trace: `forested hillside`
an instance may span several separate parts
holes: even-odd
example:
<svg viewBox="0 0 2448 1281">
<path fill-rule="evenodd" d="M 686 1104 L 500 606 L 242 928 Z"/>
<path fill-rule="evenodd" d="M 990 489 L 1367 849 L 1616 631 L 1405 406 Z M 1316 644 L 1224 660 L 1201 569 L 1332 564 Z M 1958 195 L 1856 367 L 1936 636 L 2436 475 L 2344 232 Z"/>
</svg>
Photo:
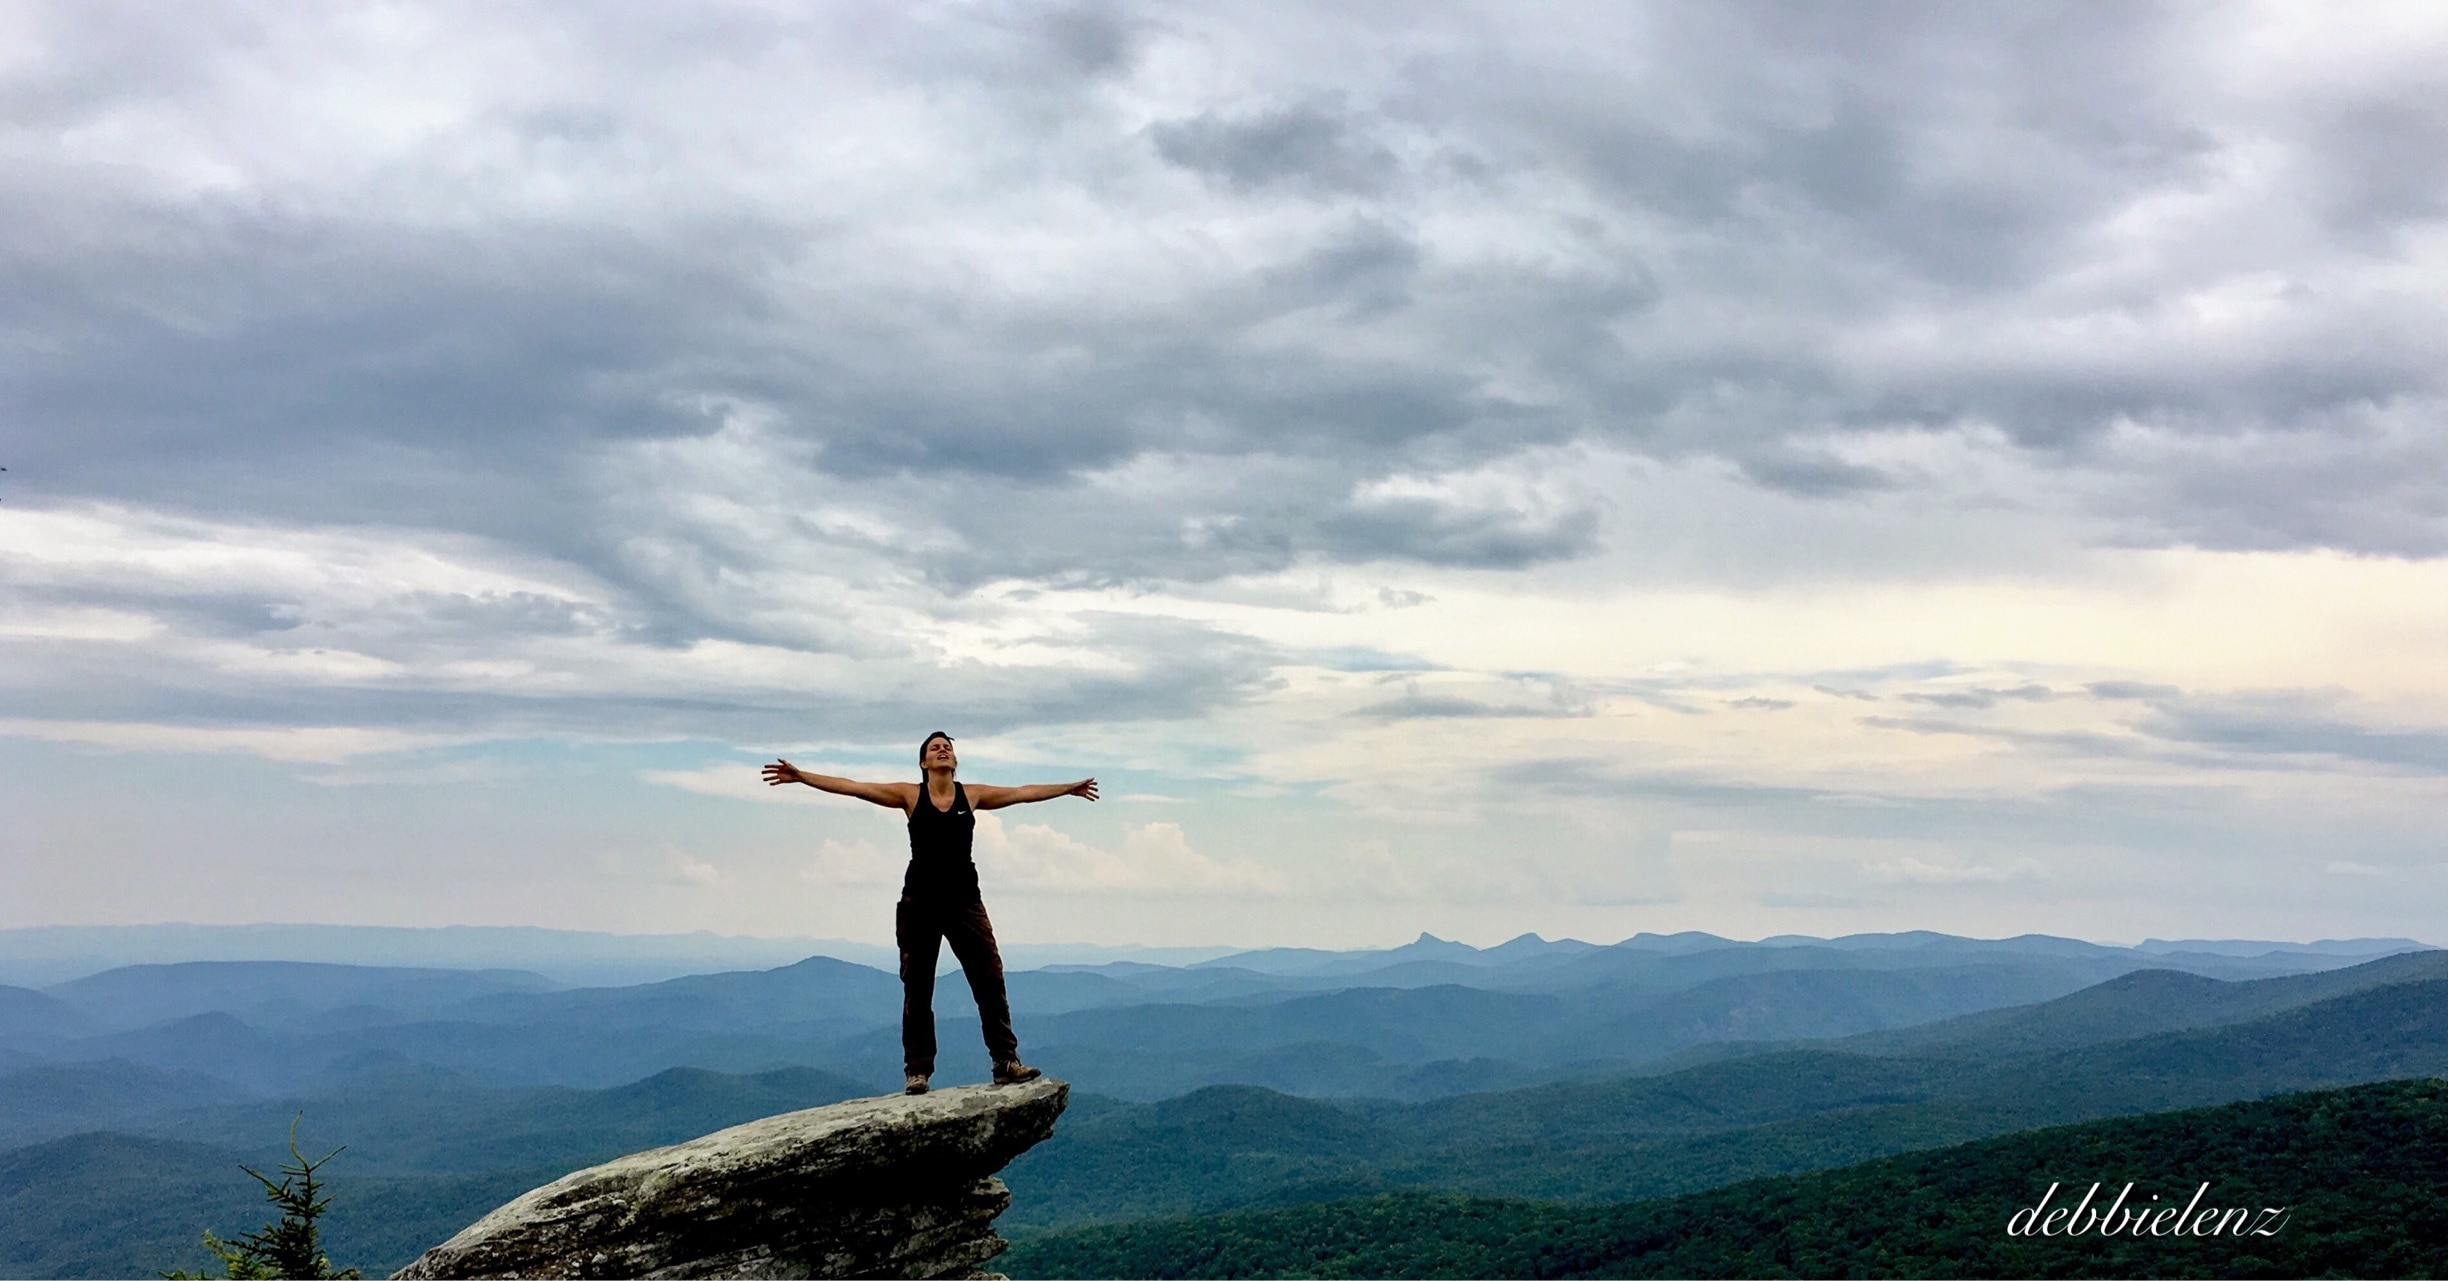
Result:
<svg viewBox="0 0 2448 1281">
<path fill-rule="evenodd" d="M 1695 1195 L 1619 1206 L 1587 1206 L 1418 1194 L 1385 1196 L 1302 1207 L 1071 1230 L 1021 1242 L 997 1264 L 1012 1275 L 1049 1277 L 1922 1276 L 2170 1277 L 2419 1276 L 2448 1272 L 2448 1082 L 2422 1080 L 2289 1095 L 2261 1101 L 2049 1129 L 1809 1175 L 1750 1182 Z M 2079 1200 L 2094 1182 L 2103 1186 L 2090 1208 L 2108 1206 L 2127 1182 L 2135 1186 L 2118 1208 L 2151 1217 L 2115 1235 L 2009 1235 L 2014 1216 L 2059 1184 L 2052 1207 Z M 2147 1235 L 2185 1225 L 2200 1235 Z M 2201 1208 L 2246 1212 L 2199 1217 Z"/>
<path fill-rule="evenodd" d="M 1684 1193 L 2048 1125 L 2448 1070 L 2448 955 L 2182 954 L 2205 967 L 2272 978 L 2129 970 L 2158 955 L 2056 939 L 1977 941 L 1918 935 L 1741 945 L 1702 936 L 1643 937 L 1612 948 L 1531 939 L 1483 950 L 1432 939 L 1381 954 L 1258 952 L 1185 968 L 1126 963 L 1014 975 L 1030 1057 L 1081 1086 L 1056 1135 L 1006 1171 L 1016 1199 L 1002 1223 L 1015 1234 L 1159 1216 L 1300 1205 L 1383 1191 L 1610 1203 Z M 585 1164 L 769 1114 L 889 1089 L 899 1052 L 889 1025 L 843 1034 L 895 1005 L 891 975 L 814 957 L 773 971 L 701 975 L 623 988 L 559 988 L 530 974 L 245 963 L 130 967 L 36 991 L 0 990 L 0 1273 L 119 1276 L 203 1263 L 196 1237 L 260 1223 L 258 1191 L 236 1166 L 270 1164 L 290 1118 L 303 1110 L 308 1144 L 349 1146 L 329 1170 L 335 1257 L 371 1271 L 392 1268 L 512 1194 Z M 1684 1067 L 1541 1057 L 1607 1040 L 1706 1047 L 1711 1057 Z M 2068 982 L 2085 966 L 2112 972 L 2109 981 L 2043 1001 L 1865 1034 L 1811 1035 L 1909 1021 Z M 946 1084 L 983 1067 L 970 1014 L 945 1010 Z M 1094 1092 L 1098 1080 L 1130 1086 L 1129 1098 Z"/>
<path fill-rule="evenodd" d="M 1528 937 L 1484 950 L 1432 938 L 1377 953 L 1248 952 L 1182 968 L 1133 963 L 1014 972 L 1011 998 L 1031 1058 L 1082 1089 L 1147 1102 L 1226 1082 L 1319 1096 L 1426 1098 L 1630 1071 L 1706 1047 L 1842 1038 L 2054 999 L 2142 969 L 2170 969 L 2231 981 L 2359 966 L 2368 955 L 2278 951 L 2256 956 L 2141 950 L 2038 937 L 1986 941 L 1911 934 L 1744 944 L 1704 935 L 1639 936 L 1609 947 Z M 487 1086 L 616 1086 L 677 1065 L 741 1074 L 805 1065 L 891 1089 L 898 1064 L 898 980 L 882 970 L 821 956 L 771 970 L 696 975 L 625 987 L 563 988 L 531 972 L 404 969 L 271 961 L 132 965 L 36 990 L 0 989 L 0 1065 L 118 1061 L 167 1073 L 206 1076 L 257 1097 L 316 1092 L 375 1063 L 412 1063 L 445 1069 Z M 938 992 L 947 1081 L 984 1078 L 965 985 L 953 980 Z"/>
<path fill-rule="evenodd" d="M 329 1095 L 203 1109 L 164 1119 L 157 1128 L 191 1137 L 87 1132 L 0 1152 L 0 1276 L 129 1277 L 207 1265 L 199 1234 L 248 1231 L 268 1218 L 262 1191 L 238 1166 L 272 1170 L 283 1157 L 278 1141 L 299 1109 L 305 1146 L 348 1147 L 324 1172 L 332 1199 L 325 1240 L 335 1260 L 383 1276 L 516 1194 L 578 1168 L 780 1112 L 834 1102 L 866 1092 L 841 1078 L 801 1068 L 748 1078 L 678 1068 L 630 1085 L 599 1091 L 552 1087 L 493 1091 L 427 1072 L 372 1073 Z"/>
<path fill-rule="evenodd" d="M 2238 1100 L 2294 1090 L 2448 1072 L 2448 978 L 2372 987 L 2229 1026 L 2159 1034 L 2060 1051 L 1911 1057 L 1800 1050 L 1731 1059 L 1671 1073 L 1472 1095 L 1414 1104 L 1358 1102 L 1337 1107 L 1250 1088 L 1220 1088 L 1073 1121 L 1006 1171 L 1017 1200 L 1006 1221 L 1028 1229 L 1121 1218 L 1324 1200 L 1366 1191 L 1438 1190 L 1486 1195 L 1611 1201 L 1679 1194 L 1766 1175 L 1805 1171 L 2046 1125 Z"/>
</svg>

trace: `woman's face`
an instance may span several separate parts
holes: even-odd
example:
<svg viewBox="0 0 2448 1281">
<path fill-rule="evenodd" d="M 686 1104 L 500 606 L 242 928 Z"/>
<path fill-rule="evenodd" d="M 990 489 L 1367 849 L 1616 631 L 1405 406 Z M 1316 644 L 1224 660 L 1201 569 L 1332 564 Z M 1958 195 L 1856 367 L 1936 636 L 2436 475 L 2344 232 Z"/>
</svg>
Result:
<svg viewBox="0 0 2448 1281">
<path fill-rule="evenodd" d="M 957 772 L 957 757 L 950 739 L 938 737 L 930 740 L 921 750 L 920 763 L 924 770 L 947 769 Z"/>
</svg>

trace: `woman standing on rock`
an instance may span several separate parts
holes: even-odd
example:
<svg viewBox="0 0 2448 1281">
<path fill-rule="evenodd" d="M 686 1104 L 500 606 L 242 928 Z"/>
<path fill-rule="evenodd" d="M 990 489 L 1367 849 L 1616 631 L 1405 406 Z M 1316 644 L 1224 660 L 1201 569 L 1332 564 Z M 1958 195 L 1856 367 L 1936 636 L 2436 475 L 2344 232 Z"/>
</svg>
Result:
<svg viewBox="0 0 2448 1281">
<path fill-rule="evenodd" d="M 972 856 L 976 812 L 1073 795 L 1096 801 L 1097 780 L 1012 787 L 980 786 L 972 792 L 956 780 L 957 760 L 950 735 L 938 730 L 923 741 L 918 753 L 925 782 L 864 782 L 810 773 L 782 759 L 763 768 L 768 785 L 797 783 L 899 809 L 907 816 L 911 855 L 895 920 L 904 998 L 902 1026 L 907 1094 L 925 1093 L 934 1068 L 936 1045 L 932 1000 L 940 944 L 948 941 L 975 996 L 996 1085 L 1036 1079 L 1040 1072 L 1019 1062 L 1002 967 Z"/>
</svg>

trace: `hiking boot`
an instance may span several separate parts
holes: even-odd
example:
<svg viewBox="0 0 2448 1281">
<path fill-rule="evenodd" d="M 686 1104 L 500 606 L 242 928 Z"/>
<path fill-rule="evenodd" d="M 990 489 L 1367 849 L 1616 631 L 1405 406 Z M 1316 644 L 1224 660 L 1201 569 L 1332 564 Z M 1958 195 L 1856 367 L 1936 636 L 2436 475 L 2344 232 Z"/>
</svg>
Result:
<svg viewBox="0 0 2448 1281">
<path fill-rule="evenodd" d="M 925 1075 L 911 1073 L 906 1075 L 905 1088 L 905 1094 L 912 1095 L 922 1095 L 929 1091 L 929 1078 Z"/>
<path fill-rule="evenodd" d="M 1043 1074 L 1038 1070 L 1015 1061 L 997 1064 L 993 1072 L 993 1081 L 997 1086 L 1020 1083 L 1036 1079 Z"/>
</svg>

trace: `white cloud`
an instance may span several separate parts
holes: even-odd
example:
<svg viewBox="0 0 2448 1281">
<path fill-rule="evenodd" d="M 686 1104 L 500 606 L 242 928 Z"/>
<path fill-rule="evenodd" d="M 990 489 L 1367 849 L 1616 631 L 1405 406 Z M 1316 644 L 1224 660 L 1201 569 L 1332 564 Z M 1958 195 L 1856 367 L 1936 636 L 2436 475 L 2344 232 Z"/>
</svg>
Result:
<svg viewBox="0 0 2448 1281">
<path fill-rule="evenodd" d="M 900 884 L 906 853 L 889 853 L 865 839 L 845 841 L 828 836 L 799 872 L 801 880 L 830 887 L 868 889 Z"/>
<path fill-rule="evenodd" d="M 1159 822 L 1127 828 L 1118 849 L 1087 843 L 1045 824 L 1006 823 L 998 813 L 979 814 L 975 854 L 985 881 L 1032 893 L 1274 896 L 1286 891 L 1283 877 L 1251 862 L 1214 860 L 1192 848 L 1179 824 Z"/>
<path fill-rule="evenodd" d="M 704 795 L 754 802 L 804 805 L 811 799 L 806 789 L 797 785 L 774 786 L 766 783 L 760 772 L 761 766 L 742 763 L 713 765 L 681 770 L 641 770 L 638 777 L 648 782 Z"/>
<path fill-rule="evenodd" d="M 256 728 L 233 726 L 198 726 L 86 721 L 50 721 L 13 718 L 0 720 L 0 735 L 132 752 L 155 753 L 238 753 L 298 764 L 331 764 L 371 755 L 432 747 L 452 742 L 451 738 L 372 727 L 344 726 L 281 726 Z"/>
<path fill-rule="evenodd" d="M 673 866 L 680 881 L 687 884 L 710 888 L 727 884 L 731 879 L 730 874 L 714 864 L 691 855 L 678 854 L 673 857 Z"/>
<path fill-rule="evenodd" d="M 1993 884 L 2039 876 L 2043 870 L 2037 862 L 2027 859 L 2000 866 L 1979 864 L 1965 865 L 1940 865 L 1908 856 L 1864 864 L 1861 871 L 1864 878 L 1876 882 L 1932 885 Z"/>
</svg>

